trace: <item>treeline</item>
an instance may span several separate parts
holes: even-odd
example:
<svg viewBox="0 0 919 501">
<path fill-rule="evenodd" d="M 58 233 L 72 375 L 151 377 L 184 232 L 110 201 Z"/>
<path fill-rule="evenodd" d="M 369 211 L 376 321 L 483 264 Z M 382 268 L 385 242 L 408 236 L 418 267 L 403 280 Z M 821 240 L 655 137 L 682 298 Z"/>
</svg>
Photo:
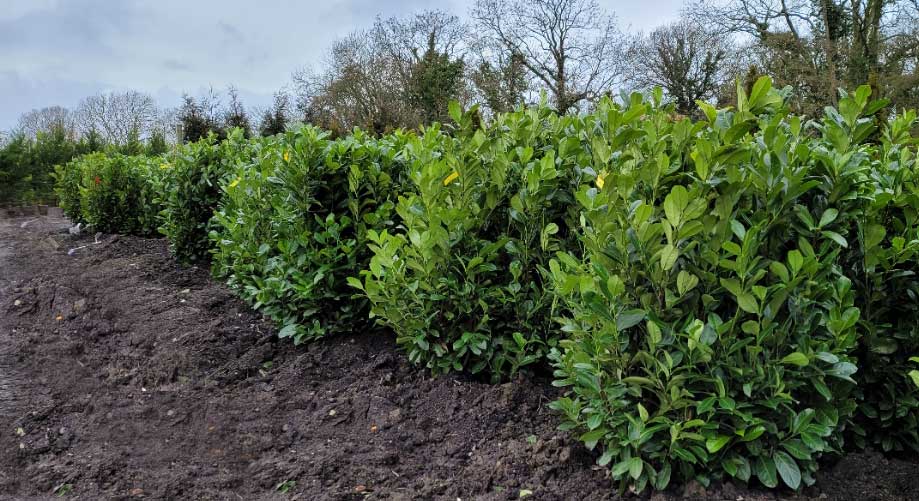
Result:
<svg viewBox="0 0 919 501">
<path fill-rule="evenodd" d="M 164 153 L 168 147 L 164 138 L 154 138 L 148 141 L 133 140 L 121 145 L 106 143 L 100 136 L 95 134 L 79 137 L 67 133 L 64 128 L 53 127 L 46 131 L 38 131 L 34 137 L 18 134 L 0 143 L 0 205 L 17 204 L 52 203 L 56 201 L 54 190 L 54 167 L 68 162 L 75 158 L 89 153 L 101 151 L 119 152 L 126 154 L 141 154 L 156 155 Z"/>
<path fill-rule="evenodd" d="M 184 96 L 182 106 L 175 110 L 158 108 L 151 97 L 135 91 L 117 92 L 85 98 L 75 110 L 56 106 L 30 111 L 22 116 L 16 129 L 0 135 L 0 205 L 55 202 L 53 168 L 85 154 L 102 151 L 127 155 L 160 155 L 181 142 L 194 142 L 212 133 L 220 139 L 226 138 L 226 131 L 236 128 L 241 129 L 246 137 L 253 133 L 271 135 L 283 132 L 289 120 L 283 93 L 278 95 L 278 108 L 264 111 L 267 118 L 258 123 L 251 120 L 234 87 L 229 86 L 226 104 L 222 104 L 220 94 L 212 90 L 199 97 Z"/>
<path fill-rule="evenodd" d="M 90 138 L 121 149 L 143 143 L 154 149 L 176 142 L 195 141 L 212 132 L 223 139 L 229 129 L 240 128 L 246 137 L 279 134 L 295 123 L 312 123 L 339 136 L 357 127 L 374 134 L 448 120 L 447 103 L 454 100 L 465 106 L 478 105 L 481 121 L 524 104 L 538 103 L 544 94 L 550 106 L 560 113 L 583 113 L 594 109 L 598 98 L 660 87 L 677 112 L 698 118 L 697 99 L 721 106 L 736 104 L 735 81 L 740 80 L 748 92 L 759 75 L 770 75 L 779 88 L 790 86 L 789 111 L 810 117 L 820 116 L 825 105 L 837 103 L 837 89 L 869 84 L 874 99 L 887 99 L 895 110 L 919 106 L 919 3 L 909 0 L 691 0 L 683 7 L 679 20 L 644 33 L 629 32 L 594 0 L 477 0 L 463 17 L 435 9 L 400 18 L 377 18 L 373 25 L 333 42 L 322 66 L 297 70 L 267 108 L 247 108 L 232 85 L 223 94 L 213 90 L 198 96 L 186 94 L 176 108 L 159 108 L 151 96 L 136 91 L 116 92 L 85 98 L 74 110 L 54 106 L 25 113 L 6 143 L 35 141 L 40 134 L 67 138 L 74 143 Z M 15 166 L 0 164 L 0 174 L 9 185 L 23 186 L 48 177 L 50 170 L 46 164 L 20 163 Z"/>
<path fill-rule="evenodd" d="M 736 103 L 734 82 L 741 79 L 748 91 L 759 76 L 770 75 L 778 87 L 790 86 L 795 91 L 789 103 L 792 112 L 816 118 L 827 104 L 837 103 L 837 89 L 870 85 L 874 98 L 888 100 L 899 109 L 919 106 L 919 28 L 919 3 L 911 0 L 699 0 L 686 3 L 678 20 L 643 34 L 626 31 L 593 0 L 477 0 L 464 19 L 436 10 L 405 18 L 378 19 L 375 24 L 334 43 L 325 66 L 318 71 L 301 71 L 294 74 L 296 104 L 301 119 L 338 132 L 357 126 L 376 132 L 446 119 L 446 103 L 454 99 L 465 105 L 479 104 L 485 115 L 509 111 L 523 103 L 535 103 L 544 91 L 556 112 L 589 112 L 601 96 L 660 87 L 680 114 L 698 114 L 697 99 L 724 106 Z"/>
<path fill-rule="evenodd" d="M 122 144 L 106 142 L 100 134 L 94 133 L 78 136 L 61 126 L 51 126 L 44 130 L 38 130 L 34 136 L 23 134 L 15 134 L 8 138 L 0 138 L 0 201 L 0 205 L 19 204 L 53 203 L 57 200 L 54 191 L 54 168 L 86 154 L 103 151 L 114 152 L 131 155 L 158 155 L 167 151 L 168 146 L 164 136 L 156 135 L 145 141 L 134 136 Z"/>
<path fill-rule="evenodd" d="M 912 0 L 693 0 L 684 5 L 679 20 L 642 34 L 626 30 L 594 0 L 477 0 L 465 16 L 434 10 L 399 18 L 377 18 L 373 25 L 333 42 L 322 66 L 297 70 L 267 109 L 247 109 L 232 85 L 223 96 L 212 90 L 202 96 L 185 95 L 176 108 L 159 108 L 149 95 L 134 91 L 87 97 L 73 110 L 55 106 L 23 114 L 16 132 L 29 136 L 58 127 L 77 137 L 95 133 L 109 143 L 123 144 L 134 138 L 146 140 L 157 134 L 173 139 L 199 139 L 204 129 L 217 132 L 238 126 L 248 134 L 272 135 L 294 122 L 311 123 L 335 132 L 347 132 L 356 127 L 378 132 L 448 120 L 447 103 L 454 99 L 467 107 L 478 103 L 484 115 L 510 111 L 520 104 L 535 104 L 544 91 L 556 112 L 588 111 L 600 96 L 661 88 L 680 114 L 696 113 L 696 99 L 724 105 L 734 103 L 734 81 L 741 78 L 749 87 L 760 75 L 770 75 L 778 87 L 791 86 L 795 92 L 790 101 L 791 111 L 817 117 L 826 103 L 836 103 L 837 89 L 870 84 L 874 98 L 888 99 L 896 109 L 919 105 L 919 28 L 919 3 Z"/>
</svg>

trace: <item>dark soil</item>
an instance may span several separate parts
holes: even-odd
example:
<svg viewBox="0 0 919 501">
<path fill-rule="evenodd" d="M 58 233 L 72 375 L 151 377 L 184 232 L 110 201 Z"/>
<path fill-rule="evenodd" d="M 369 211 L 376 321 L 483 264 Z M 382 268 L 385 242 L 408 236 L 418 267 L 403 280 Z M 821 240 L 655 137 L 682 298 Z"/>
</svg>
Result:
<svg viewBox="0 0 919 501">
<path fill-rule="evenodd" d="M 200 269 L 179 267 L 171 260 L 164 240 L 109 236 L 69 236 L 63 219 L 0 219 L 0 499 L 56 499 L 58 494 L 75 499 L 299 499 L 303 500 L 424 499 L 517 499 L 531 491 L 530 500 L 616 499 L 604 469 L 594 466 L 595 456 L 556 428 L 557 420 L 546 405 L 555 395 L 550 386 L 526 379 L 495 386 L 461 376 L 433 378 L 408 364 L 388 335 L 364 333 L 330 338 L 304 347 L 274 338 L 274 329 Z M 825 466 L 816 485 L 797 497 L 788 492 L 768 493 L 728 484 L 703 489 L 697 484 L 652 497 L 653 501 L 684 498 L 738 500 L 795 499 L 884 500 L 919 499 L 919 463 L 864 452 Z"/>
</svg>

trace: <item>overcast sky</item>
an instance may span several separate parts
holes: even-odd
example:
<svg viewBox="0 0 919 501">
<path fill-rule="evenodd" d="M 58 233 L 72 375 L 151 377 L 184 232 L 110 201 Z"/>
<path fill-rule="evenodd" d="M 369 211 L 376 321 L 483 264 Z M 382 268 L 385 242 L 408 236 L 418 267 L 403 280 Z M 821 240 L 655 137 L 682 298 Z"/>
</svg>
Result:
<svg viewBox="0 0 919 501">
<path fill-rule="evenodd" d="M 197 95 L 209 86 L 222 90 L 229 84 L 237 86 L 246 106 L 269 104 L 272 92 L 289 82 L 292 71 L 301 66 L 319 66 L 332 40 L 358 29 L 369 27 L 376 16 L 403 16 L 425 9 L 439 8 L 465 17 L 472 0 L 425 1 L 421 0 L 327 0 L 321 1 L 269 0 L 0 0 L 0 131 L 14 127 L 21 112 L 56 104 L 74 108 L 84 96 L 112 90 L 135 89 L 152 94 L 162 106 L 177 106 L 183 90 Z M 676 18 L 683 0 L 599 0 L 606 10 L 616 14 L 622 26 L 644 31 Z"/>
</svg>

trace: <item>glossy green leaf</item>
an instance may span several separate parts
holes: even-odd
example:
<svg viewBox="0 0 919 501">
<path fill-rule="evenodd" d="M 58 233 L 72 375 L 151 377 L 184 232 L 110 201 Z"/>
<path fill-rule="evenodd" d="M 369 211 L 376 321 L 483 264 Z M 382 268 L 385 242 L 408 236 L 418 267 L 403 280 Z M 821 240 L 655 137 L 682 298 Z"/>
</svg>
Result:
<svg viewBox="0 0 919 501">
<path fill-rule="evenodd" d="M 794 365 L 800 367 L 804 367 L 809 364 L 809 360 L 807 356 L 802 353 L 798 352 L 794 352 L 785 356 L 780 362 L 784 364 Z"/>
<path fill-rule="evenodd" d="M 801 472 L 795 460 L 786 453 L 782 451 L 776 451 L 773 455 L 776 470 L 783 481 L 786 485 L 793 489 L 799 489 L 801 482 Z"/>
</svg>

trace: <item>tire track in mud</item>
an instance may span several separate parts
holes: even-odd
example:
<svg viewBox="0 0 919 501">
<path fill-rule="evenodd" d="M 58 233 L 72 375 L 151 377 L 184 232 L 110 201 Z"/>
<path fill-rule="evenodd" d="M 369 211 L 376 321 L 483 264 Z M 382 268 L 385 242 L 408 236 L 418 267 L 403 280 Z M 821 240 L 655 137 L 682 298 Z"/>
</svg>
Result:
<svg viewBox="0 0 919 501">
<path fill-rule="evenodd" d="M 11 352 L 11 344 L 10 339 L 13 334 L 10 327 L 0 319 L 0 423 L 2 434 L 7 435 L 10 430 L 8 424 L 16 409 L 19 395 L 26 394 L 23 390 L 25 381 L 15 370 L 15 354 Z M 7 304 L 6 298 L 11 295 L 13 280 L 12 274 L 13 266 L 7 262 L 14 250 L 14 233 L 19 228 L 15 220 L 0 219 L 0 304 Z M 9 311 L 4 313 L 4 317 L 15 313 Z"/>
<path fill-rule="evenodd" d="M 21 369 L 23 365 L 22 355 L 17 351 L 14 337 L 21 334 L 21 330 L 14 327 L 15 317 L 29 312 L 31 308 L 24 304 L 18 287 L 29 278 L 20 260 L 23 252 L 30 252 L 26 243 L 36 239 L 47 239 L 45 245 L 56 246 L 58 242 L 49 234 L 69 226 L 69 222 L 61 218 L 40 217 L 10 219 L 0 217 L 0 450 L 4 454 L 18 454 L 22 447 L 20 439 L 26 432 L 16 424 L 25 419 L 31 410 L 43 409 L 51 405 L 51 397 L 40 382 L 28 377 Z M 0 485 L 9 485 L 17 473 L 0 467 Z"/>
<path fill-rule="evenodd" d="M 13 347 L 12 338 L 15 334 L 8 317 L 18 314 L 11 310 L 4 311 L 3 306 L 11 304 L 15 306 L 18 300 L 13 298 L 17 267 L 10 262 L 15 253 L 17 233 L 26 230 L 20 227 L 21 221 L 13 219 L 0 219 L 0 449 L 5 454 L 9 454 L 18 449 L 17 438 L 22 434 L 15 424 L 27 404 L 24 400 L 37 393 L 28 380 L 17 368 L 18 364 L 17 355 Z M 0 468 L 0 486 L 9 483 L 12 473 Z"/>
</svg>

